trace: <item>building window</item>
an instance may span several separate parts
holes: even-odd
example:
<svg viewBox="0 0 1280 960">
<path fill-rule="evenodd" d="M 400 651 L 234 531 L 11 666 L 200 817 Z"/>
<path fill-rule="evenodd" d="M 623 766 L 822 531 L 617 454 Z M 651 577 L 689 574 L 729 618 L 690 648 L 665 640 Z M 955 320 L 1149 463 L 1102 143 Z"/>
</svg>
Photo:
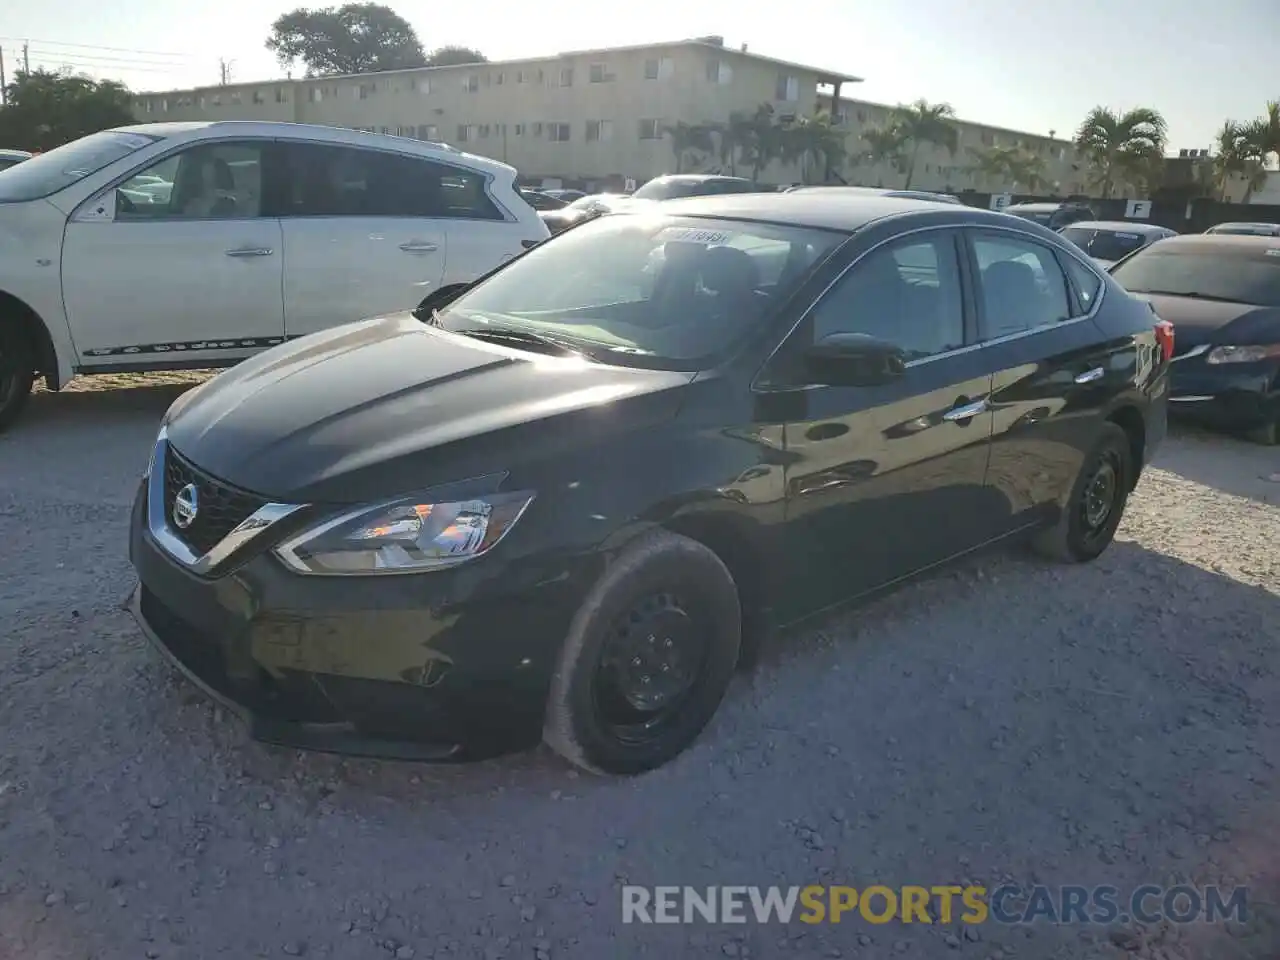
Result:
<svg viewBox="0 0 1280 960">
<path fill-rule="evenodd" d="M 427 77 L 422 77 L 414 80 L 412 87 L 420 94 L 426 95 L 431 93 L 431 80 Z"/>
<path fill-rule="evenodd" d="M 323 89 L 318 87 L 309 89 L 309 98 L 310 102 L 315 103 L 321 102 L 323 99 Z"/>
<path fill-rule="evenodd" d="M 216 94 L 211 96 L 211 105 L 215 107 L 220 107 L 222 103 L 221 94 Z"/>
<path fill-rule="evenodd" d="M 287 101 L 287 95 L 284 88 L 276 88 L 274 92 L 275 102 L 279 104 L 286 103 Z"/>
<path fill-rule="evenodd" d="M 457 138 L 458 142 L 463 143 L 468 142 L 471 138 L 471 126 L 464 124 L 460 124 L 457 129 Z"/>
<path fill-rule="evenodd" d="M 654 140 L 661 139 L 661 121 L 654 119 L 641 119 L 638 124 L 639 130 L 639 139 L 644 140 Z"/>
<path fill-rule="evenodd" d="M 474 74 L 465 78 L 462 82 L 464 90 L 468 92 L 477 92 L 479 88 L 479 76 Z"/>
<path fill-rule="evenodd" d="M 242 96 L 240 92 L 234 92 L 230 94 L 230 104 L 234 106 L 242 105 Z"/>
<path fill-rule="evenodd" d="M 514 124 L 514 136 L 523 136 L 525 131 L 525 124 L 521 123 Z"/>
<path fill-rule="evenodd" d="M 408 138 L 412 138 L 414 135 L 414 127 L 411 125 L 407 126 L 397 126 L 397 136 Z"/>
<path fill-rule="evenodd" d="M 388 135 L 390 131 L 388 126 L 379 126 L 379 132 L 383 135 Z"/>
<path fill-rule="evenodd" d="M 490 135 L 491 129 L 489 124 L 479 124 L 478 134 L 480 139 L 487 139 Z"/>
<path fill-rule="evenodd" d="M 649 80 L 655 80 L 659 78 L 661 63 L 659 59 L 654 58 L 645 60 L 644 69 L 644 79 Z"/>
<path fill-rule="evenodd" d="M 264 94 L 259 89 L 252 92 L 252 102 L 255 104 L 264 104 L 266 101 Z"/>
<path fill-rule="evenodd" d="M 166 97 L 160 101 L 160 106 L 161 112 L 169 112 L 169 101 Z"/>
<path fill-rule="evenodd" d="M 607 64 L 600 63 L 590 64 L 589 71 L 589 82 L 596 83 L 613 82 L 616 78 L 616 74 L 610 71 Z"/>
<path fill-rule="evenodd" d="M 562 67 L 559 72 L 559 80 L 558 85 L 561 87 L 570 87 L 573 85 L 574 73 L 573 67 Z"/>
<path fill-rule="evenodd" d="M 549 123 L 550 139 L 554 142 L 568 142 L 571 138 L 571 131 L 570 124 L 566 123 Z"/>
<path fill-rule="evenodd" d="M 995 140 L 994 135 L 989 131 L 982 131 L 980 135 L 980 139 L 983 144 L 987 146 L 994 146 Z"/>
<path fill-rule="evenodd" d="M 727 62 L 717 59 L 712 59 L 707 62 L 706 75 L 708 81 L 722 85 L 726 85 L 732 82 L 732 70 L 730 66 Z"/>
<path fill-rule="evenodd" d="M 586 142 L 599 142 L 611 140 L 613 135 L 613 122 L 609 120 L 590 120 L 586 122 Z"/>
<path fill-rule="evenodd" d="M 797 77 L 789 75 L 782 74 L 777 77 L 776 92 L 776 99 L 781 101 L 792 102 L 799 100 L 799 82 Z"/>
<path fill-rule="evenodd" d="M 518 70 L 515 75 L 515 80 L 516 84 L 524 84 L 526 81 L 526 75 L 524 70 Z"/>
<path fill-rule="evenodd" d="M 544 124 L 541 122 L 535 122 L 532 126 L 532 135 L 535 137 L 541 137 L 543 134 L 543 130 Z"/>
</svg>

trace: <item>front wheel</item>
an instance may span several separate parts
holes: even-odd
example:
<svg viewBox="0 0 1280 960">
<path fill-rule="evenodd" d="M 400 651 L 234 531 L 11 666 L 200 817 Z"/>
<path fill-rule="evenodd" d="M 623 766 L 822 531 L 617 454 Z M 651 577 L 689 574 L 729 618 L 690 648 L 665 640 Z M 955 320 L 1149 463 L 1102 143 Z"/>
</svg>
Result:
<svg viewBox="0 0 1280 960">
<path fill-rule="evenodd" d="M 1122 517 L 1133 482 L 1135 466 L 1128 435 L 1116 424 L 1108 422 L 1103 425 L 1102 435 L 1083 464 L 1057 524 L 1039 533 L 1033 542 L 1036 551 L 1051 559 L 1070 563 L 1087 562 L 1099 556 L 1112 541 Z"/>
<path fill-rule="evenodd" d="M 0 321 L 0 430 L 5 429 L 17 418 L 29 396 L 34 382 L 34 370 L 36 363 L 27 338 L 22 331 Z"/>
<path fill-rule="evenodd" d="M 690 746 L 713 716 L 732 679 L 741 643 L 740 603 L 734 580 L 718 555 L 697 541 L 665 531 L 655 531 L 630 544 L 609 565 L 575 615 L 553 678 L 544 727 L 544 740 L 569 761 L 597 773 L 632 775 L 661 766 Z"/>
</svg>

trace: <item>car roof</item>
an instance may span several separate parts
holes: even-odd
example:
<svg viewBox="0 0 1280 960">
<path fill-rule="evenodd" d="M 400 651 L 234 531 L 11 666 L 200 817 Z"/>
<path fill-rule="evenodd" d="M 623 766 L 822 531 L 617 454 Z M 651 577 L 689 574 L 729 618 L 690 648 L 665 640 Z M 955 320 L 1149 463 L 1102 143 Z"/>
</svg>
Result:
<svg viewBox="0 0 1280 960">
<path fill-rule="evenodd" d="M 925 215 L 946 211 L 958 225 L 964 223 L 1008 226 L 1012 221 L 1025 230 L 1026 224 L 1003 214 L 952 203 L 891 196 L 880 193 L 867 194 L 819 191 L 784 193 L 754 193 L 685 198 L 664 201 L 662 211 L 671 215 L 711 217 L 791 224 L 797 226 L 851 232 L 875 220 L 901 215 Z"/>
<path fill-rule="evenodd" d="M 1083 208 L 1084 204 L 1071 201 L 1061 202 L 1033 202 L 1010 204 L 1004 210 L 1020 210 L 1030 212 L 1050 212 L 1065 208 Z"/>
<path fill-rule="evenodd" d="M 514 175 L 515 168 L 496 160 L 464 152 L 446 143 L 372 133 L 334 126 L 276 121 L 227 121 L 175 122 L 128 125 L 114 128 L 113 132 L 144 134 L 164 138 L 208 131 L 210 136 L 273 136 L 307 140 L 317 140 L 335 144 L 397 150 L 425 157 L 436 156 L 447 162 L 464 162 L 467 166 L 493 173 L 501 172 Z"/>
<path fill-rule="evenodd" d="M 700 183 L 715 180 L 721 181 L 752 182 L 747 178 L 716 174 L 666 174 L 651 178 L 655 181 Z"/>
<path fill-rule="evenodd" d="M 953 204 L 959 201 L 954 195 L 930 191 L 831 184 L 833 185 L 804 185 L 791 188 L 783 192 L 790 193 L 826 192 L 831 193 L 839 192 L 851 195 L 872 196 L 892 196 L 918 199 L 949 198 L 945 202 Z"/>
<path fill-rule="evenodd" d="M 1128 221 L 1115 221 L 1099 220 L 1097 221 L 1079 221 L 1070 225 L 1069 229 L 1083 229 L 1106 230 L 1135 233 L 1149 235 L 1163 235 L 1167 233 L 1174 233 L 1167 228 L 1156 224 L 1144 223 L 1135 223 Z"/>
<path fill-rule="evenodd" d="M 1270 222 L 1252 221 L 1242 221 L 1238 222 L 1226 222 L 1217 224 L 1209 229 L 1232 228 L 1264 228 L 1275 229 L 1280 228 L 1280 224 Z"/>
<path fill-rule="evenodd" d="M 1196 253 L 1225 253 L 1246 259 L 1263 257 L 1280 258 L 1280 238 L 1257 235 L 1223 234 L 1184 234 L 1163 239 L 1152 245 L 1151 249 L 1158 249 L 1163 252 L 1175 250 Z"/>
</svg>

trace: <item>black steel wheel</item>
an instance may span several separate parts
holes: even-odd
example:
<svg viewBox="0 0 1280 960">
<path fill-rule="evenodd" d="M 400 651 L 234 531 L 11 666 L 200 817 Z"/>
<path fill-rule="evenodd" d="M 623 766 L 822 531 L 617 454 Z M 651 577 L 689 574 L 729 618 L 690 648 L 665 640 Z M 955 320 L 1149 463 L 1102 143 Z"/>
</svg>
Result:
<svg viewBox="0 0 1280 960">
<path fill-rule="evenodd" d="M 637 774 L 664 764 L 687 748 L 704 729 L 724 696 L 736 666 L 741 642 L 740 604 L 733 578 L 715 553 L 697 541 L 663 530 L 640 536 L 611 562 L 576 614 L 553 677 L 543 736 L 551 747 L 575 764 L 598 773 Z"/>
<path fill-rule="evenodd" d="M 1099 556 L 1112 541 L 1121 520 L 1134 480 L 1136 469 L 1129 435 L 1116 424 L 1108 422 L 1103 425 L 1102 435 L 1084 461 L 1057 523 L 1035 536 L 1034 545 L 1042 555 L 1064 562 L 1086 562 Z"/>
<path fill-rule="evenodd" d="M 28 339 L 20 329 L 0 317 L 0 430 L 4 429 L 14 421 L 24 406 L 33 386 L 35 361 Z"/>
</svg>

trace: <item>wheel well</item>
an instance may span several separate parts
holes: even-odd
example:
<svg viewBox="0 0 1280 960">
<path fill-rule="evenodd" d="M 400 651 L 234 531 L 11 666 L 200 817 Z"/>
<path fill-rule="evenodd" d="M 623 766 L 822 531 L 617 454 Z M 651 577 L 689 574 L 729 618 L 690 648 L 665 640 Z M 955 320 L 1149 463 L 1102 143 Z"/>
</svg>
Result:
<svg viewBox="0 0 1280 960">
<path fill-rule="evenodd" d="M 761 645 L 768 630 L 769 594 L 764 557 L 742 525 L 744 521 L 707 515 L 678 516 L 663 525 L 669 530 L 695 540 L 712 550 L 727 567 L 736 584 L 742 613 L 742 646 L 739 659 L 740 666 L 750 668 L 756 663 Z"/>
<path fill-rule="evenodd" d="M 57 383 L 58 368 L 56 352 L 47 328 L 39 315 L 23 301 L 4 291 L 0 291 L 0 322 L 16 323 L 33 349 L 37 362 L 36 373 L 45 377 L 46 384 L 51 389 L 57 389 L 60 384 Z"/>
<path fill-rule="evenodd" d="M 1134 466 L 1132 483 L 1135 487 L 1144 465 L 1146 443 L 1145 438 L 1145 424 L 1141 414 L 1135 406 L 1124 406 L 1112 412 L 1107 419 L 1123 429 L 1128 437 Z"/>
</svg>

